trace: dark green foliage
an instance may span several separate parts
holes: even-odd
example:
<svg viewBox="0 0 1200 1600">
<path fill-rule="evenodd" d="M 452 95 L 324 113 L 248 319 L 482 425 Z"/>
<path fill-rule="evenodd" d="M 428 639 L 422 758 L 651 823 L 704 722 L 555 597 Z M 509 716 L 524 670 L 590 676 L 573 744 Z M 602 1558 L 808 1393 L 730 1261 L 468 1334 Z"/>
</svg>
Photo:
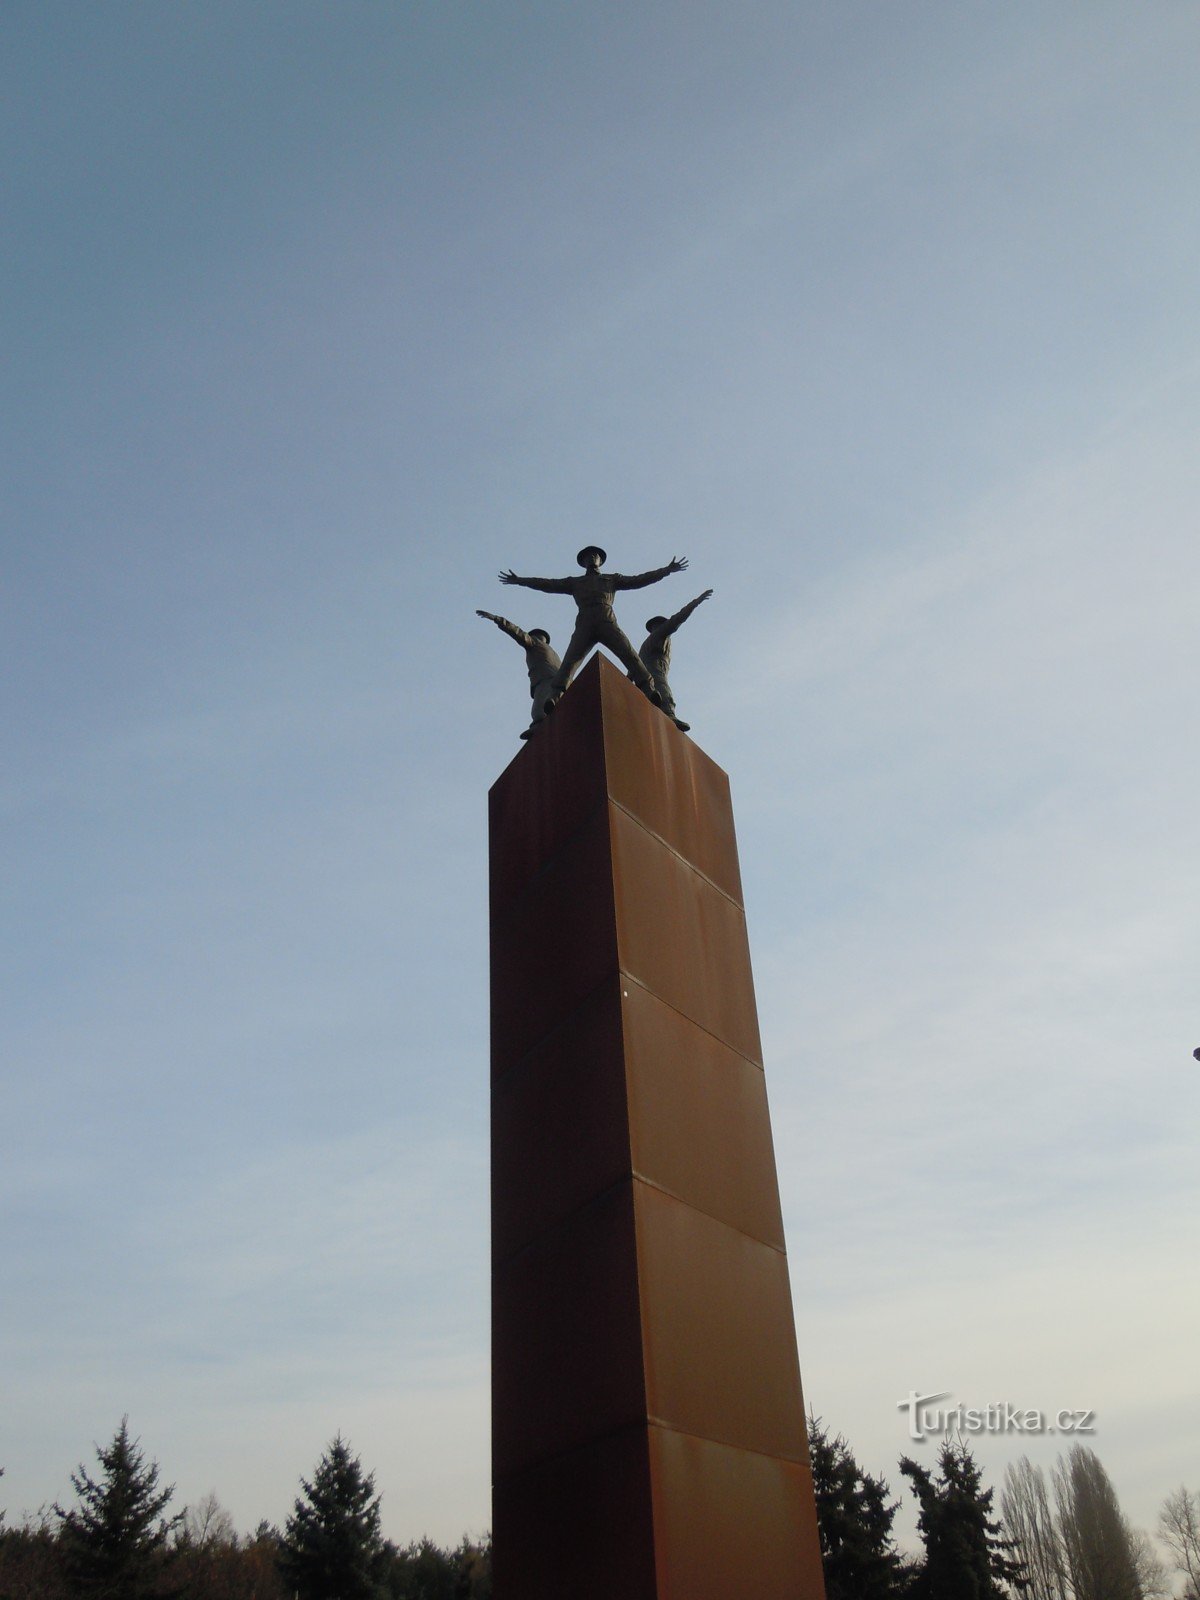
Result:
<svg viewBox="0 0 1200 1600">
<path fill-rule="evenodd" d="M 893 1541 L 892 1525 L 898 1502 L 889 1501 L 887 1483 L 862 1471 L 842 1436 L 831 1439 L 819 1419 L 809 1418 L 809 1440 L 827 1600 L 893 1600 L 907 1592 L 907 1568 Z"/>
<path fill-rule="evenodd" d="M 36 1519 L 26 1518 L 22 1526 L 9 1529 L 0 1527 L 0 1600 L 69 1600 L 71 1593 L 62 1553 L 56 1531 L 44 1515 Z"/>
<path fill-rule="evenodd" d="M 426 1538 L 401 1550 L 389 1545 L 387 1572 L 387 1592 L 392 1600 L 457 1600 L 457 1571 L 453 1558 Z"/>
<path fill-rule="evenodd" d="M 1012 1543 L 1003 1537 L 1000 1523 L 991 1517 L 994 1489 L 983 1490 L 981 1473 L 967 1444 L 944 1442 L 938 1456 L 937 1476 L 908 1457 L 900 1460 L 900 1470 L 909 1478 L 920 1508 L 918 1524 L 925 1550 L 925 1562 L 913 1580 L 913 1600 L 1002 1600 L 1011 1586 L 1019 1590 L 1025 1587 L 1023 1567 L 1012 1555 Z"/>
<path fill-rule="evenodd" d="M 292 1600 L 292 1592 L 284 1588 L 277 1566 L 278 1543 L 269 1533 L 241 1540 L 233 1537 L 200 1545 L 184 1537 L 177 1537 L 165 1572 L 169 1577 L 169 1593 L 181 1600 Z M 0 1600 L 77 1600 L 82 1592 L 74 1575 L 67 1571 L 64 1543 L 49 1517 L 26 1518 L 20 1527 L 0 1530 Z"/>
<path fill-rule="evenodd" d="M 401 1549 L 389 1543 L 384 1568 L 384 1587 L 388 1600 L 491 1600 L 491 1557 L 489 1536 L 479 1545 L 464 1538 L 454 1551 L 443 1551 L 427 1538 Z"/>
<path fill-rule="evenodd" d="M 179 1515 L 166 1520 L 164 1513 L 174 1493 L 173 1486 L 158 1488 L 158 1464 L 146 1463 L 136 1441 L 129 1437 L 128 1421 L 125 1417 L 108 1448 L 96 1447 L 102 1474 L 94 1480 L 82 1465 L 70 1476 L 80 1504 L 67 1512 L 57 1505 L 53 1508 L 60 1520 L 59 1544 L 74 1593 L 112 1600 L 130 1600 L 173 1593 L 168 1578 L 170 1532 L 180 1520 Z"/>
<path fill-rule="evenodd" d="M 464 1537 L 453 1555 L 458 1571 L 457 1600 L 491 1600 L 492 1591 L 491 1572 L 491 1536 L 489 1532 L 478 1544 Z"/>
<path fill-rule="evenodd" d="M 239 1558 L 240 1596 L 245 1600 L 292 1600 L 291 1592 L 285 1589 L 279 1566 L 280 1539 L 277 1532 L 261 1521 L 254 1534 L 241 1542 L 237 1554 Z"/>
<path fill-rule="evenodd" d="M 359 1461 L 339 1434 L 324 1452 L 311 1481 L 301 1479 L 303 1494 L 297 1499 L 280 1544 L 279 1564 L 288 1588 L 304 1600 L 373 1600 L 386 1590 L 380 1586 L 385 1573 L 386 1553 L 380 1530 L 380 1498 L 375 1494 L 373 1475 L 364 1474 Z"/>
<path fill-rule="evenodd" d="M 1122 1512 L 1111 1480 L 1095 1452 L 1077 1443 L 1066 1458 L 1060 1457 L 1053 1473 L 1059 1538 L 1072 1593 L 1079 1600 L 1142 1600 L 1143 1590 L 1132 1531 Z"/>
</svg>

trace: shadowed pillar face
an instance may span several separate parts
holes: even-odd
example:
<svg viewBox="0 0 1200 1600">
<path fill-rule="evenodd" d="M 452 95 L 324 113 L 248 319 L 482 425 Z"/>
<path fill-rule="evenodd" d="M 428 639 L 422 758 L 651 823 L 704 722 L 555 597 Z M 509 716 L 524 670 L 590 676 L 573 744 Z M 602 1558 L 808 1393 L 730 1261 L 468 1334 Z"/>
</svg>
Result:
<svg viewBox="0 0 1200 1600">
<path fill-rule="evenodd" d="M 601 657 L 581 673 L 547 728 L 518 755 L 491 791 L 493 1382 L 494 1567 L 496 1600 L 741 1600 L 749 1592 L 824 1600 L 788 1277 L 729 793 L 725 775 Z"/>
</svg>

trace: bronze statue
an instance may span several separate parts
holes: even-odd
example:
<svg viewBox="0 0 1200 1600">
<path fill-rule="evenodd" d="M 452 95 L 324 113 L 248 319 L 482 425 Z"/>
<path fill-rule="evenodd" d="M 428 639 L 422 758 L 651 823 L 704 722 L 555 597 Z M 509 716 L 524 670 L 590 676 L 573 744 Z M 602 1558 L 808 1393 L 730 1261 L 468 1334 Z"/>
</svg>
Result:
<svg viewBox="0 0 1200 1600">
<path fill-rule="evenodd" d="M 623 663 L 631 679 L 656 704 L 662 704 L 652 675 L 616 621 L 612 606 L 615 591 L 643 588 L 687 567 L 687 558 L 675 558 L 665 567 L 634 576 L 600 572 L 607 552 L 593 545 L 578 551 L 577 562 L 585 571 L 578 578 L 547 579 L 518 576 L 510 570 L 498 574 L 502 583 L 519 585 L 547 593 L 568 594 L 576 600 L 578 611 L 576 625 L 564 657 L 553 681 L 543 709 L 550 712 L 570 681 L 575 670 L 593 646 L 603 644 Z"/>
<path fill-rule="evenodd" d="M 647 670 L 652 676 L 661 699 L 661 708 L 682 732 L 689 732 L 690 726 L 675 715 L 676 708 L 668 677 L 671 655 L 671 636 L 703 601 L 711 597 L 713 590 L 709 589 L 692 600 L 671 617 L 655 616 L 646 622 L 647 636 L 640 649 L 640 656 Z"/>
<path fill-rule="evenodd" d="M 530 725 L 519 737 L 527 740 L 544 720 L 547 700 L 556 674 L 560 666 L 560 658 L 550 646 L 550 636 L 544 629 L 536 628 L 526 632 L 507 619 L 477 608 L 476 615 L 491 621 L 524 649 L 529 678 L 532 712 Z"/>
</svg>

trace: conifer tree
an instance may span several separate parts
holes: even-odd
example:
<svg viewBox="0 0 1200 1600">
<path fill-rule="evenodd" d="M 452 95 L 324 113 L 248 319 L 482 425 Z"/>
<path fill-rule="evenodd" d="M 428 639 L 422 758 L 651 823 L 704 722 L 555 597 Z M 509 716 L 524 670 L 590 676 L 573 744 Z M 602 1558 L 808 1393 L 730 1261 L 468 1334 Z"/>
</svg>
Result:
<svg viewBox="0 0 1200 1600">
<path fill-rule="evenodd" d="M 982 1475 L 966 1442 L 944 1442 L 938 1456 L 937 1476 L 908 1457 L 900 1460 L 900 1470 L 909 1478 L 919 1505 L 918 1527 L 925 1547 L 925 1561 L 914 1582 L 913 1593 L 917 1600 L 1003 1600 L 1009 1584 L 1020 1591 L 1025 1585 L 1024 1567 L 1014 1558 L 1012 1543 L 1002 1536 L 1001 1524 L 990 1515 L 995 1490 L 982 1488 Z"/>
<path fill-rule="evenodd" d="M 60 1520 L 61 1546 L 75 1593 L 102 1596 L 107 1600 L 133 1600 L 167 1593 L 168 1538 L 181 1516 L 166 1519 L 163 1515 L 174 1493 L 174 1486 L 158 1488 L 159 1468 L 155 1462 L 147 1464 L 136 1440 L 130 1438 L 126 1416 L 108 1448 L 96 1447 L 102 1474 L 94 1480 L 82 1464 L 70 1477 L 80 1504 L 67 1512 L 56 1504 L 53 1509 Z"/>
<path fill-rule="evenodd" d="M 289 1587 L 303 1600 L 372 1600 L 379 1594 L 380 1564 L 385 1550 L 380 1531 L 380 1497 L 375 1494 L 373 1475 L 364 1474 L 360 1462 L 339 1434 L 323 1453 L 311 1481 L 301 1478 L 303 1493 L 297 1499 L 281 1540 L 279 1563 Z"/>
<path fill-rule="evenodd" d="M 809 1440 L 826 1594 L 826 1600 L 892 1600 L 905 1592 L 906 1566 L 894 1543 L 892 1525 L 898 1502 L 889 1501 L 887 1483 L 862 1471 L 843 1437 L 831 1438 L 819 1419 L 809 1418 Z"/>
</svg>

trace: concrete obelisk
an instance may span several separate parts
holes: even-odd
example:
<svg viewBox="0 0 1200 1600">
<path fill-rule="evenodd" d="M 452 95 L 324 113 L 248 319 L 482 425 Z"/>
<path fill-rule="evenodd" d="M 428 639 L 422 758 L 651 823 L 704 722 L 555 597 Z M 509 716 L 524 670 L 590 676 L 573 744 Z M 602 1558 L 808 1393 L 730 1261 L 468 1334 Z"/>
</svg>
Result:
<svg viewBox="0 0 1200 1600">
<path fill-rule="evenodd" d="M 492 1137 L 494 1594 L 502 1600 L 741 1600 L 753 1594 L 824 1600 L 802 1391 L 727 777 L 602 656 L 587 664 L 551 720 L 515 758 L 490 791 Z"/>
</svg>

